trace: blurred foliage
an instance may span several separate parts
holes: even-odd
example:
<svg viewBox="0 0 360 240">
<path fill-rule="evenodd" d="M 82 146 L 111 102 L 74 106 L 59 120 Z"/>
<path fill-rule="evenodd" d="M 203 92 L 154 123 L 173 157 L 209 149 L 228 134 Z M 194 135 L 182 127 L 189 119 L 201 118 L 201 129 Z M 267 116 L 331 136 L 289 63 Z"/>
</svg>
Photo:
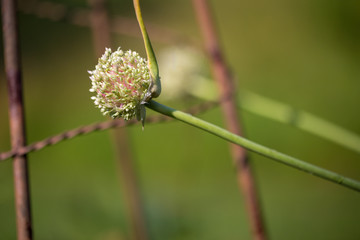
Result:
<svg viewBox="0 0 360 240">
<path fill-rule="evenodd" d="M 242 1 L 212 0 L 213 8 L 226 57 L 238 82 L 238 87 L 253 91 L 316 114 L 359 134 L 360 70 L 360 2 L 356 0 L 342 1 L 309 0 L 299 1 L 273 0 Z M 226 142 L 174 121 L 166 124 L 148 124 L 143 133 L 139 125 L 128 129 L 136 163 L 153 239 L 251 239 L 242 197 L 238 189 Z M 117 174 L 112 134 L 108 131 L 77 138 L 29 155 L 35 239 L 128 239 L 129 232 L 123 195 Z M 28 142 L 36 141 L 65 130 L 97 121 L 105 120 L 90 100 L 88 69 L 93 69 L 96 63 L 90 29 L 19 14 Z M 278 164 L 251 153 L 252 164 L 256 176 L 269 234 L 271 239 L 359 239 L 360 197 L 358 193 Z M 248 138 L 270 147 L 356 179 L 360 177 L 360 155 L 290 127 L 243 112 L 242 117 Z M 188 36 L 200 37 L 190 1 L 170 1 L 150 0 L 143 3 L 144 21 L 177 30 Z M 1 239 L 15 239 L 14 201 L 11 160 L 0 164 L 0 227 Z M 0 151 L 9 150 L 9 137 L 6 84 L 2 67 L 0 78 Z M 135 50 L 145 56 L 141 39 L 115 35 L 114 46 Z M 131 2 L 111 0 L 108 5 L 111 13 L 135 18 Z M 221 111 L 216 109 L 200 116 L 211 122 L 222 125 Z M 81 0 L 56 0 L 71 7 L 86 7 L 88 2 Z M 194 104 L 195 99 L 171 104 L 182 109 Z M 155 52 L 167 45 L 154 43 Z"/>
</svg>

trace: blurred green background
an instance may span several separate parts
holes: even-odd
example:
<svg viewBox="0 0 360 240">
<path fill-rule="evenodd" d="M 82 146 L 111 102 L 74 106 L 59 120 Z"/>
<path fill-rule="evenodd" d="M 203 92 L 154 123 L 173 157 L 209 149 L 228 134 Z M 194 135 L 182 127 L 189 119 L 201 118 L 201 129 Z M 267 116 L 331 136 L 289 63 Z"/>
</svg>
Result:
<svg viewBox="0 0 360 240">
<path fill-rule="evenodd" d="M 225 55 L 238 81 L 238 88 L 247 89 L 323 117 L 360 135 L 360 2 L 356 0 L 302 0 L 246 1 L 212 0 L 212 4 Z M 127 128 L 136 165 L 152 239 L 251 239 L 247 217 L 226 142 L 178 122 L 161 124 L 148 124 L 143 132 L 139 125 Z M 31 192 L 35 239 L 129 239 L 130 234 L 122 188 L 116 166 L 112 131 L 104 131 L 73 139 L 29 155 Z M 105 120 L 90 100 L 88 70 L 92 70 L 97 63 L 90 29 L 19 13 L 27 135 L 30 143 L 75 127 Z M 360 239 L 360 195 L 356 192 L 279 164 L 252 153 L 251 159 L 270 239 Z M 360 155 L 300 130 L 244 112 L 241 116 L 249 139 L 353 178 L 360 180 Z M 178 31 L 201 41 L 191 1 L 171 1 L 149 0 L 142 3 L 145 23 L 151 23 Z M 11 161 L 0 162 L 0 239 L 16 239 L 12 169 Z M 6 85 L 3 68 L 1 68 L 0 85 L 0 151 L 10 150 Z M 141 38 L 113 34 L 114 46 L 135 50 L 145 56 Z M 111 14 L 135 18 L 131 1 L 110 0 L 109 7 Z M 220 108 L 215 108 L 200 117 L 216 124 L 223 125 Z M 87 8 L 87 2 L 82 0 L 56 0 L 70 8 Z M 183 102 L 171 102 L 172 106 L 185 109 L 197 101 L 191 100 Z M 155 52 L 170 45 L 154 42 Z"/>
</svg>

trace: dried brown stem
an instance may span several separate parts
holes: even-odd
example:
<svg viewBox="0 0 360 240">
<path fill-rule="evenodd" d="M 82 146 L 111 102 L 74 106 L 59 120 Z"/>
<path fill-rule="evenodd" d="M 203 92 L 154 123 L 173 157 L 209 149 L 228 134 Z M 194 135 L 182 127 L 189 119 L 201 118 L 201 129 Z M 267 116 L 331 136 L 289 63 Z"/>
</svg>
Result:
<svg viewBox="0 0 360 240">
<path fill-rule="evenodd" d="M 228 130 L 238 135 L 243 135 L 237 111 L 236 102 L 234 95 L 234 91 L 233 80 L 229 70 L 225 62 L 220 46 L 210 11 L 208 1 L 204 0 L 192 0 L 193 4 L 202 33 L 205 46 L 212 67 L 213 75 L 217 83 L 220 94 L 226 100 L 221 102 L 224 117 Z M 249 217 L 254 239 L 261 240 L 266 239 L 266 235 L 259 202 L 257 196 L 253 176 L 250 167 L 247 154 L 245 149 L 233 144 L 231 146 L 232 154 L 237 173 L 238 182 L 245 198 L 245 202 Z"/>
<path fill-rule="evenodd" d="M 25 123 L 24 116 L 24 109 L 22 93 L 22 80 L 21 73 L 20 54 L 18 38 L 18 29 L 16 11 L 16 4 L 15 0 L 2 0 L 2 8 L 3 24 L 5 69 L 8 86 L 9 106 L 9 116 L 11 140 L 12 149 L 17 149 L 26 145 Z M 32 226 L 31 217 L 30 198 L 29 181 L 27 161 L 26 155 L 16 155 L 13 159 L 13 170 L 14 178 L 15 200 L 17 231 L 17 238 L 20 240 L 28 240 L 32 239 Z"/>
</svg>

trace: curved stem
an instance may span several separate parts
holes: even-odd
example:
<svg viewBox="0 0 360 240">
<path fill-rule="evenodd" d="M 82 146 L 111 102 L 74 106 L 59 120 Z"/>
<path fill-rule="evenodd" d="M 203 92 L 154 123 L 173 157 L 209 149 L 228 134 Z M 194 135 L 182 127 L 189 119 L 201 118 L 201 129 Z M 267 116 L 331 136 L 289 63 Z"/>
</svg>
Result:
<svg viewBox="0 0 360 240">
<path fill-rule="evenodd" d="M 161 91 L 161 86 L 158 66 L 154 51 L 153 50 L 151 42 L 146 29 L 145 25 L 143 21 L 142 15 L 140 7 L 139 0 L 133 0 L 134 7 L 136 15 L 142 34 L 146 51 L 147 54 L 148 64 L 150 71 L 152 79 L 152 83 L 150 91 L 151 91 L 151 97 L 157 97 L 160 95 Z"/>
<path fill-rule="evenodd" d="M 251 141 L 205 121 L 183 112 L 166 106 L 151 100 L 147 106 L 149 108 L 155 111 L 186 123 L 208 132 L 214 135 L 241 146 L 249 150 L 289 166 L 314 175 L 329 181 L 339 184 L 343 186 L 360 192 L 360 182 L 346 177 L 334 172 L 322 168 L 285 154 Z"/>
</svg>

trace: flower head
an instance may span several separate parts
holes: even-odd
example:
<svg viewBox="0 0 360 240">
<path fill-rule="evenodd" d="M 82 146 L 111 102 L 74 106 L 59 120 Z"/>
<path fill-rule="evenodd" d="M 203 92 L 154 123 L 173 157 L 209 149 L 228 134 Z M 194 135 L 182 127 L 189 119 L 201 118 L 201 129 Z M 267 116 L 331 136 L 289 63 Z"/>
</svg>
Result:
<svg viewBox="0 0 360 240">
<path fill-rule="evenodd" d="M 105 115 L 109 115 L 113 118 L 123 117 L 126 121 L 133 118 L 136 116 L 139 120 L 143 118 L 143 110 L 142 101 L 149 88 L 150 82 L 150 74 L 146 60 L 140 57 L 138 53 L 130 50 L 124 52 L 119 48 L 114 52 L 112 53 L 111 49 L 107 48 L 103 56 L 99 60 L 94 71 L 89 71 L 92 86 L 89 92 L 93 92 L 97 95 L 91 97 L 95 104 L 101 111 Z"/>
</svg>

